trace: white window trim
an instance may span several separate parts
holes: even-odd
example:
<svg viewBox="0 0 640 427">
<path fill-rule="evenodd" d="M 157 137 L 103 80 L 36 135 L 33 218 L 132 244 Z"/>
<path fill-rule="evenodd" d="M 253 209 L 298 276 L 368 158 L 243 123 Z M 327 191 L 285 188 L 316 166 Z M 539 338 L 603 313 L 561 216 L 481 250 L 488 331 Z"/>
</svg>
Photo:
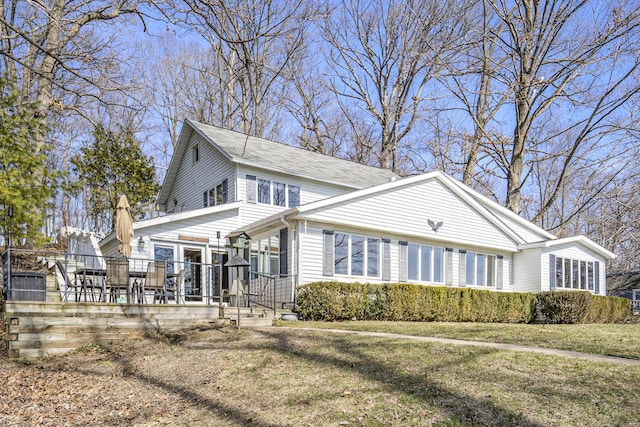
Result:
<svg viewBox="0 0 640 427">
<path fill-rule="evenodd" d="M 339 277 L 370 278 L 381 279 L 382 270 L 382 256 L 381 258 L 382 239 L 377 237 L 337 231 L 332 234 L 333 240 L 333 256 L 334 260 L 333 269 L 333 274 Z M 347 237 L 347 273 L 340 273 L 336 272 L 335 265 L 336 254 L 335 253 L 335 239 L 337 234 L 346 235 Z M 352 274 L 352 258 L 353 254 L 352 249 L 352 237 L 360 237 L 364 239 L 363 246 L 364 249 L 363 254 L 363 275 Z M 376 275 L 369 275 L 368 272 L 369 254 L 368 239 L 373 239 L 377 241 L 378 251 L 378 270 Z"/>
<path fill-rule="evenodd" d="M 413 279 L 409 278 L 409 263 L 408 248 L 407 251 L 407 281 L 414 283 L 423 283 L 446 284 L 446 253 L 447 251 L 445 247 L 436 246 L 427 244 L 420 244 L 412 242 L 408 242 L 407 248 L 412 245 L 416 245 L 418 248 L 417 273 L 417 279 Z M 428 280 L 422 280 L 422 255 L 423 247 L 430 247 L 430 253 L 429 258 L 430 270 Z M 441 280 L 436 282 L 435 277 L 436 269 L 435 256 L 436 250 L 440 250 L 442 255 L 439 268 Z"/>
<path fill-rule="evenodd" d="M 563 290 L 577 290 L 575 291 L 586 290 L 595 293 L 596 273 L 595 264 L 598 260 L 592 260 L 564 257 L 555 255 L 555 265 L 549 267 L 554 269 L 555 283 L 555 288 Z M 573 287 L 574 279 L 574 263 L 578 263 L 578 273 L 576 279 L 577 287 Z M 582 267 L 584 263 L 585 284 L 583 283 L 582 276 Z M 561 267 L 560 282 L 558 279 L 558 263 Z M 570 266 L 567 277 L 566 264 L 568 260 Z"/>
<path fill-rule="evenodd" d="M 498 255 L 483 252 L 467 251 L 463 254 L 466 258 L 466 268 L 463 286 L 472 286 L 482 288 L 497 288 L 498 261 Z M 483 280 L 484 284 L 479 284 L 478 277 L 478 269 L 479 265 L 478 261 L 479 257 L 483 257 Z M 493 264 L 493 276 L 490 281 L 489 272 L 489 265 L 491 261 Z M 473 283 L 467 282 L 467 277 L 471 271 L 473 275 Z M 473 269 L 469 269 L 469 256 L 473 256 Z"/>
</svg>

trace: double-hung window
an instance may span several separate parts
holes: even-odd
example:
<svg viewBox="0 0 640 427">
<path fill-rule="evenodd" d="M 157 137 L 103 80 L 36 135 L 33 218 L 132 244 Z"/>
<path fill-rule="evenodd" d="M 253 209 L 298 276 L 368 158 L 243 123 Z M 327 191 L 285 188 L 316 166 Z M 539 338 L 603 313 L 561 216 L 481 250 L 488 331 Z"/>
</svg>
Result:
<svg viewBox="0 0 640 427">
<path fill-rule="evenodd" d="M 204 207 L 221 205 L 222 204 L 227 203 L 228 182 L 225 178 L 221 183 L 207 191 L 205 191 L 203 195 L 204 203 Z"/>
</svg>

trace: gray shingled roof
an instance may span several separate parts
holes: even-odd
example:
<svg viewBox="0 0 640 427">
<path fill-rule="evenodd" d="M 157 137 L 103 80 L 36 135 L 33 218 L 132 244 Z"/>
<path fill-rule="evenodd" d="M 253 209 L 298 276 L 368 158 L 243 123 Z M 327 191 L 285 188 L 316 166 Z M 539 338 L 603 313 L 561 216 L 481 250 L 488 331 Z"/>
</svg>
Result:
<svg viewBox="0 0 640 427">
<path fill-rule="evenodd" d="M 260 138 L 248 136 L 244 134 L 188 120 L 188 123 L 222 150 L 230 157 L 232 161 L 287 173 L 294 175 L 313 178 L 328 182 L 338 183 L 351 187 L 364 188 L 390 181 L 400 177 L 391 171 L 361 164 L 309 151 L 296 147 Z"/>
</svg>

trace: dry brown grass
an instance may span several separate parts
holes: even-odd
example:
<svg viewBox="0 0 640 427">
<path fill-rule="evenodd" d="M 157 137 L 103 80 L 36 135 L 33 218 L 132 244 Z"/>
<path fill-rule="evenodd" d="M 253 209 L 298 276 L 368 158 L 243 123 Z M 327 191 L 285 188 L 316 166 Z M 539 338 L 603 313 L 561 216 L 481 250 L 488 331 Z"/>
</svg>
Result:
<svg viewBox="0 0 640 427">
<path fill-rule="evenodd" d="M 262 331 L 214 328 L 186 332 L 181 341 L 171 337 L 153 337 L 135 342 L 113 343 L 109 346 L 90 346 L 66 356 L 41 360 L 34 363 L 0 360 L 0 425 L 41 426 L 75 425 L 138 426 L 337 426 L 341 425 L 386 426 L 460 426 L 485 425 L 534 427 L 541 426 L 632 426 L 638 423 L 640 367 L 628 367 L 550 356 L 482 348 L 298 330 L 289 328 L 274 328 Z"/>
</svg>

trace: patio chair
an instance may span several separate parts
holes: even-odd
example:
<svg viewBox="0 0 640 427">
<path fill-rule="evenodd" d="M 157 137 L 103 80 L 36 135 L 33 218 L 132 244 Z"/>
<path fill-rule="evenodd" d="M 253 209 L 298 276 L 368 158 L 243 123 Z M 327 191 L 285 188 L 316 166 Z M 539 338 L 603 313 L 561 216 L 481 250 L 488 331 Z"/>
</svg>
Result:
<svg viewBox="0 0 640 427">
<path fill-rule="evenodd" d="M 97 280 L 94 284 L 95 275 L 81 273 L 82 268 L 76 271 L 72 280 L 67 270 L 60 260 L 56 260 L 55 263 L 61 274 L 66 285 L 65 296 L 68 299 L 69 291 L 73 289 L 75 302 L 80 302 L 84 295 L 84 300 L 86 303 L 89 299 L 93 302 L 101 300 L 102 286 L 101 281 Z M 96 299 L 95 290 L 98 290 L 98 298 Z"/>
<path fill-rule="evenodd" d="M 186 273 L 186 269 L 182 268 L 176 277 L 175 276 L 166 290 L 166 297 L 167 299 L 171 293 L 177 305 L 181 303 L 181 290 L 184 284 L 185 277 Z"/>
<path fill-rule="evenodd" d="M 58 259 L 55 263 L 64 280 L 66 288 L 65 291 L 65 298 L 67 298 L 70 290 L 74 290 L 74 296 L 75 302 L 79 302 L 83 293 L 85 296 L 85 301 L 88 290 L 85 282 L 77 278 L 73 279 L 70 278 L 65 267 Z"/>
<path fill-rule="evenodd" d="M 113 259 L 107 259 L 106 264 L 106 274 L 105 285 L 109 291 L 109 302 L 119 302 L 118 298 L 122 289 L 126 290 L 126 300 L 129 304 L 131 291 L 130 288 L 129 263 L 127 260 Z"/>
<path fill-rule="evenodd" d="M 166 266 L 164 262 L 160 261 L 156 261 L 152 262 L 149 262 L 147 266 L 147 273 L 142 285 L 142 298 L 144 302 L 146 291 L 153 291 L 153 304 L 158 300 L 161 302 L 166 302 L 167 297 L 165 284 L 166 278 Z"/>
</svg>

